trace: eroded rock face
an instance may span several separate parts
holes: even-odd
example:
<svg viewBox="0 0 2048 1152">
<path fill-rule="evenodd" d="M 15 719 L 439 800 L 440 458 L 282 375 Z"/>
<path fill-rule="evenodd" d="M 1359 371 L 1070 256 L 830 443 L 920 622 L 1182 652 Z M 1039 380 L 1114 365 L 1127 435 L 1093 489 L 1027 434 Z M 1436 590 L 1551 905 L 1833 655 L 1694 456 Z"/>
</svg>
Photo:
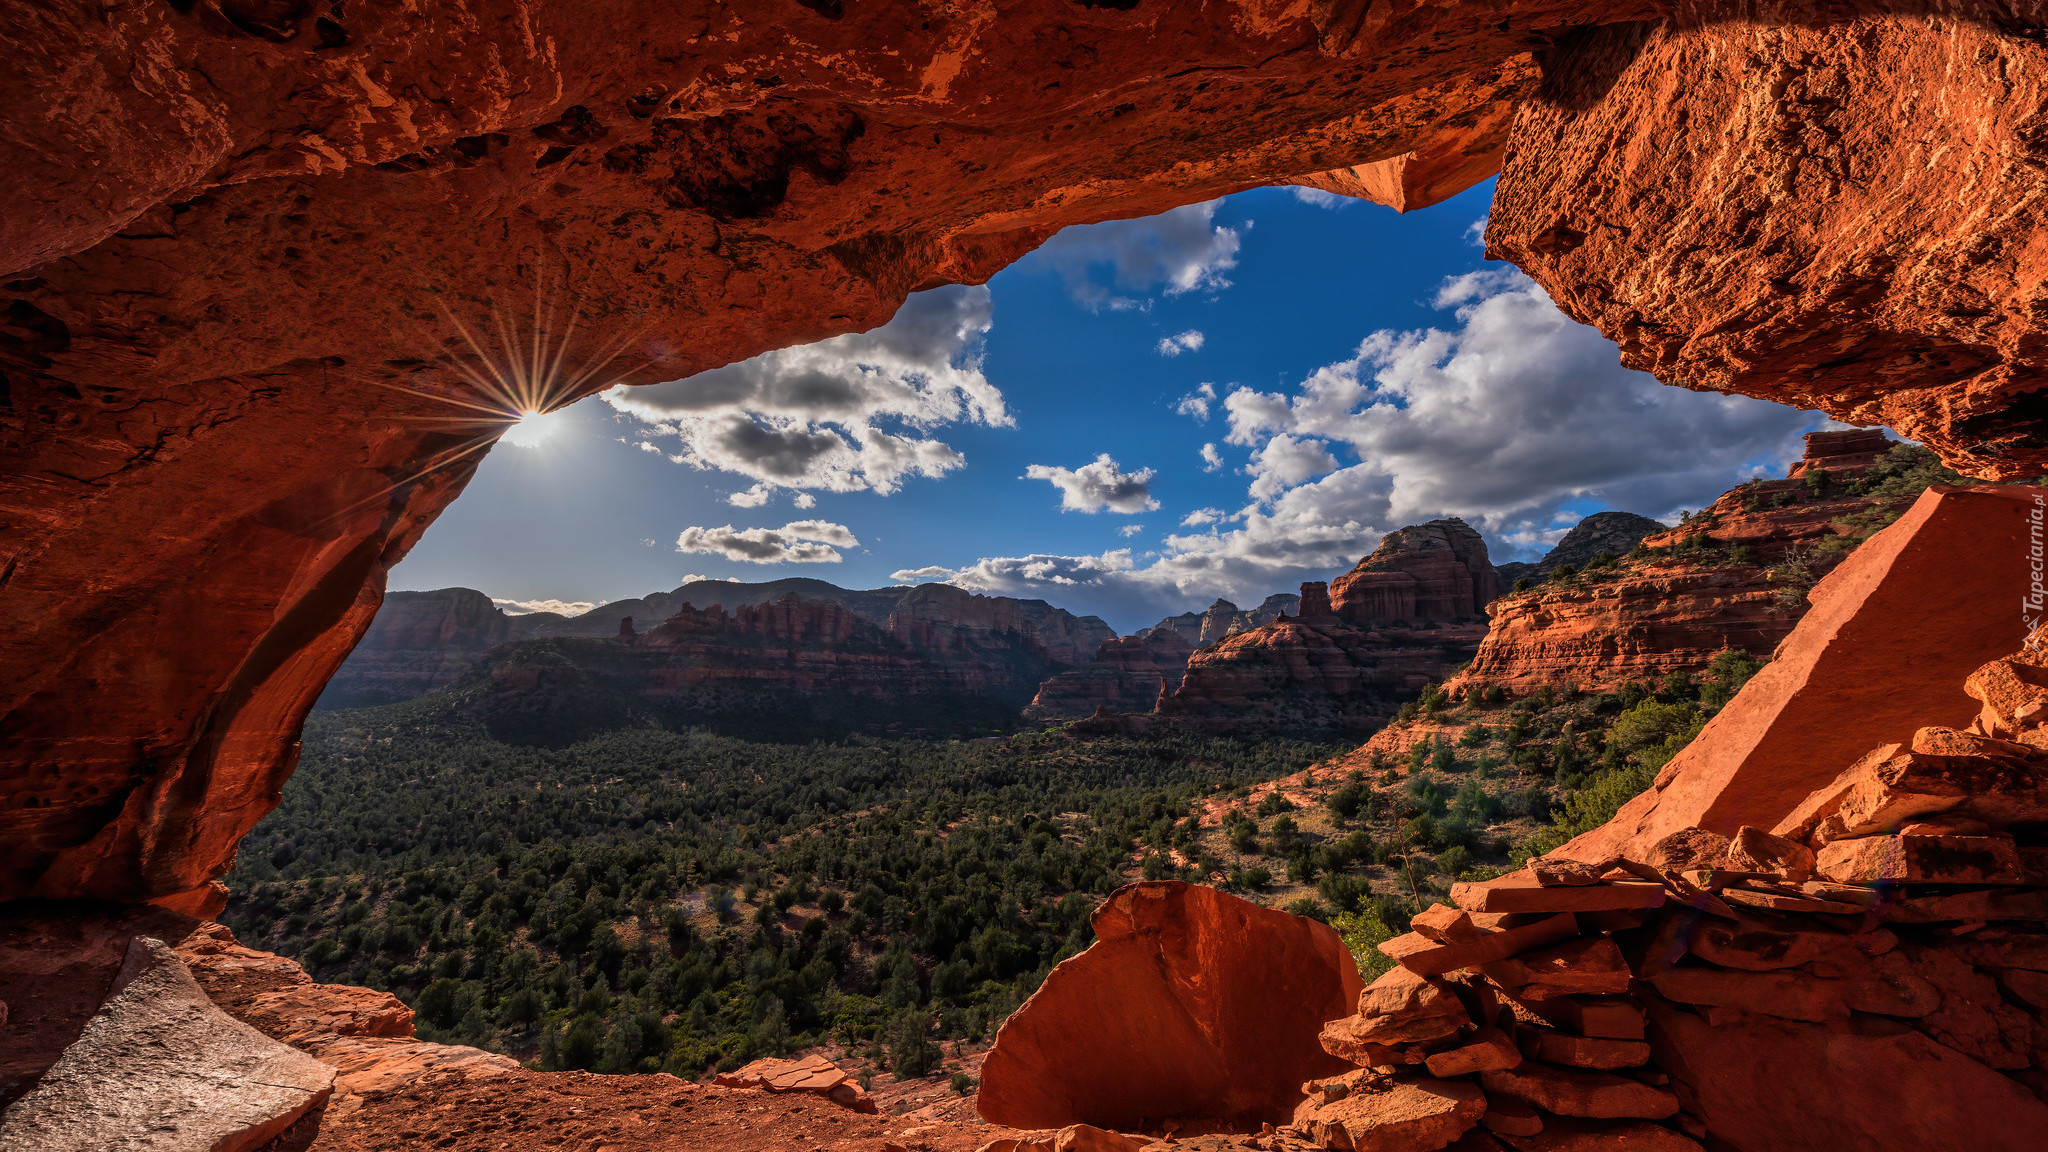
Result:
<svg viewBox="0 0 2048 1152">
<path fill-rule="evenodd" d="M 1307 1080 L 1344 1071 L 1348 1065 L 1324 1052 L 1316 1039 L 1324 1021 L 1349 1014 L 1362 989 L 1355 965 L 1334 932 L 1314 921 L 1266 909 L 1208 888 L 1167 882 L 1126 885 L 1102 904 L 1091 918 L 1097 940 L 1088 950 L 1056 967 L 1038 991 L 1005 1022 L 983 1066 L 976 1108 L 989 1121 L 1021 1128 L 1057 1128 L 1074 1122 L 1130 1131 L 1168 1119 L 1227 1121 L 1245 1130 L 1289 1121 Z"/>
<path fill-rule="evenodd" d="M 1105 641 L 1090 662 L 1061 672 L 1042 683 L 1025 714 L 1028 719 L 1044 721 L 1081 718 L 1103 711 L 1109 713 L 1143 712 L 1155 707 L 1161 697 L 1180 687 L 1193 649 L 1179 631 L 1161 625 L 1137 635 Z"/>
<path fill-rule="evenodd" d="M 1695 11 L 1705 28 L 1654 32 L 1655 4 L 1522 0 L 1397 9 L 1342 4 L 1032 5 L 922 11 L 831 3 L 694 9 L 639 0 L 495 0 L 319 15 L 296 6 L 207 1 L 56 10 L 21 1 L 0 9 L 14 65 L 0 82 L 6 186 L 0 192 L 4 498 L 0 500 L 0 777 L 10 795 L 0 893 L 175 898 L 225 870 L 236 839 L 276 801 L 303 714 L 376 610 L 385 573 L 456 493 L 504 420 L 475 415 L 469 372 L 505 358 L 493 320 L 550 329 L 573 373 L 530 401 L 556 404 L 615 382 L 652 383 L 884 320 L 914 287 L 982 279 L 1066 224 L 1155 211 L 1243 188 L 1350 170 L 1352 186 L 1412 207 L 1486 174 L 1505 108 L 1544 88 L 1514 119 L 1492 243 L 1670 379 L 1796 401 L 1911 432 L 1987 475 L 2030 470 L 2045 456 L 2027 383 L 2037 359 L 2034 129 L 2041 51 L 2000 4 L 1863 22 L 1778 29 Z"/>
<path fill-rule="evenodd" d="M 1934 448 L 1966 474 L 1998 479 L 2037 475 L 2048 461 L 2048 425 L 2036 391 L 2043 355 L 2041 204 L 2048 191 L 2037 127 L 2048 79 L 2048 52 L 1995 13 L 1926 20 L 1875 17 L 1819 26 L 1714 19 L 1699 10 L 1690 20 L 1589 32 L 1546 80 L 1545 98 L 1523 104 L 1488 226 L 1489 256 L 1514 261 L 1543 283 L 1565 312 L 1595 325 L 1620 344 L 1624 362 L 1673 383 L 1762 395 L 1869 425 L 1887 425 Z"/>
<path fill-rule="evenodd" d="M 1383 538 L 1375 551 L 1350 571 L 1328 584 L 1329 603 L 1337 616 L 1357 626 L 1469 621 L 1481 617 L 1486 605 L 1499 596 L 1504 588 L 1488 557 L 1485 541 L 1462 520 L 1455 517 L 1397 529 Z"/>
<path fill-rule="evenodd" d="M 1767 665 L 1660 774 L 1652 788 L 1628 803 L 1610 823 L 1573 841 L 1561 854 L 1585 861 L 1629 854 L 1641 859 L 1662 838 L 1692 827 L 1732 837 L 1744 824 L 1771 830 L 1878 743 L 1910 744 L 1921 726 L 1966 727 L 1981 708 L 1962 688 L 1979 667 L 2019 649 L 2029 630 L 2020 608 L 2029 593 L 2029 526 L 2038 489 L 2018 487 L 1930 488 L 1901 519 L 1863 544 L 1813 589 L 1812 606 Z"/>
<path fill-rule="evenodd" d="M 1579 566 L 1599 555 L 1622 557 L 1637 542 L 1666 552 L 1619 564 L 1562 584 L 1552 582 L 1495 600 L 1488 608 L 1491 626 L 1475 657 L 1450 687 L 1496 686 L 1519 692 L 1568 683 L 1590 690 L 1606 690 L 1634 678 L 1652 682 L 1669 672 L 1702 670 L 1722 649 L 1735 648 L 1766 658 L 1797 624 L 1810 603 L 1773 570 L 1786 557 L 1857 530 L 1850 517 L 1904 508 L 1905 503 L 1849 494 L 1844 488 L 1895 444 L 1880 431 L 1813 433 L 1785 479 L 1748 483 L 1723 494 L 1689 523 L 1669 529 L 1635 516 L 1658 531 L 1637 533 L 1628 521 L 1594 530 L 1569 554 Z M 1718 551 L 1689 554 L 1682 547 L 1696 538 Z M 1824 471 L 1828 483 L 1816 489 L 1801 477 Z M 1529 568 L 1541 580 L 1544 568 Z"/>
</svg>

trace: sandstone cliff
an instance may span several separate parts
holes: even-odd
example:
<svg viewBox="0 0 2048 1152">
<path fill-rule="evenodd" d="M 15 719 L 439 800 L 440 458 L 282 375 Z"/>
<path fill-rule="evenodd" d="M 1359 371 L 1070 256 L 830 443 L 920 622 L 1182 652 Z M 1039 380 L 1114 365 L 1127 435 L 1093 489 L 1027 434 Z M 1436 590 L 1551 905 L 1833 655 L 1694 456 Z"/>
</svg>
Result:
<svg viewBox="0 0 2048 1152">
<path fill-rule="evenodd" d="M 803 600 L 792 593 L 776 601 L 735 609 L 688 607 L 631 640 L 563 637 L 509 643 L 487 653 L 459 682 L 421 704 L 444 703 L 480 721 L 495 738 L 515 743 L 562 746 L 601 732 L 624 727 L 702 727 L 761 740 L 829 738 L 858 731 L 937 735 L 1009 724 L 1033 691 L 1059 665 L 1017 633 L 945 632 L 952 645 L 923 649 L 831 600 Z"/>
<path fill-rule="evenodd" d="M 1235 633 L 1264 625 L 1284 614 L 1295 614 L 1299 608 L 1299 598 L 1292 594 L 1281 593 L 1268 596 L 1258 607 L 1242 611 L 1232 602 L 1220 598 L 1201 613 L 1190 612 L 1162 619 L 1152 630 L 1169 629 L 1178 634 L 1193 648 L 1207 646 Z"/>
<path fill-rule="evenodd" d="M 1192 653 L 1181 687 L 1158 701 L 1156 714 L 1187 724 L 1218 729 L 1297 730 L 1371 727 L 1387 719 L 1399 705 L 1430 682 L 1442 679 L 1468 659 L 1486 632 L 1483 621 L 1432 622 L 1364 629 L 1330 612 L 1324 584 L 1304 584 L 1301 598 L 1305 609 L 1321 609 L 1319 615 L 1284 618 Z"/>
<path fill-rule="evenodd" d="M 1462 520 L 1454 517 L 1399 529 L 1383 538 L 1376 550 L 1353 569 L 1328 584 L 1329 601 L 1337 616 L 1354 625 L 1464 622 L 1482 618 L 1485 606 L 1501 594 L 1503 585 L 1488 559 L 1485 541 Z"/>
<path fill-rule="evenodd" d="M 323 708 L 372 706 L 411 699 L 456 681 L 495 645 L 511 640 L 554 638 L 619 638 L 626 620 L 643 631 L 695 606 L 736 612 L 792 596 L 833 602 L 852 615 L 890 634 L 913 652 L 965 668 L 980 660 L 1041 659 L 1059 666 L 1080 664 L 1114 632 L 1098 618 L 1076 616 L 1040 601 L 975 595 L 945 585 L 849 590 L 806 577 L 755 584 L 698 580 L 669 592 L 609 603 L 572 618 L 550 613 L 509 615 L 496 608 L 485 594 L 467 589 L 392 594 L 360 644 L 320 697 Z"/>
<path fill-rule="evenodd" d="M 1178 689 L 1158 701 L 1158 715 L 1214 727 L 1367 727 L 1380 722 L 1424 684 L 1445 678 L 1469 658 L 1486 633 L 1484 608 L 1501 590 L 1482 537 L 1461 520 L 1453 518 L 1400 529 L 1387 535 L 1373 553 L 1335 581 L 1304 583 L 1298 604 L 1299 615 L 1237 633 L 1193 653 Z"/>
<path fill-rule="evenodd" d="M 1132 636 L 1106 641 L 1089 662 L 1061 672 L 1043 682 L 1025 713 L 1026 720 L 1041 722 L 1075 719 L 1102 713 L 1148 712 L 1182 683 L 1193 649 L 1180 631 L 1161 625 Z"/>
<path fill-rule="evenodd" d="M 1917 494 L 1919 481 L 1900 482 L 1917 464 L 1910 448 L 1895 460 L 1885 454 L 1898 447 L 1880 431 L 1845 431 L 1808 435 L 1805 454 L 1782 480 L 1751 482 L 1726 493 L 1683 525 L 1641 538 L 1642 548 L 1621 559 L 1576 573 L 1554 565 L 1551 579 L 1529 591 L 1508 594 L 1491 606 L 1492 624 L 1474 659 L 1450 687 L 1497 686 L 1516 691 L 1569 683 L 1591 690 L 1607 689 L 1632 679 L 1654 680 L 1673 671 L 1699 671 L 1723 648 L 1739 648 L 1764 658 L 1792 631 L 1809 606 L 1804 590 L 1886 517 L 1897 513 Z M 1882 457 L 1889 463 L 1870 475 Z"/>
</svg>

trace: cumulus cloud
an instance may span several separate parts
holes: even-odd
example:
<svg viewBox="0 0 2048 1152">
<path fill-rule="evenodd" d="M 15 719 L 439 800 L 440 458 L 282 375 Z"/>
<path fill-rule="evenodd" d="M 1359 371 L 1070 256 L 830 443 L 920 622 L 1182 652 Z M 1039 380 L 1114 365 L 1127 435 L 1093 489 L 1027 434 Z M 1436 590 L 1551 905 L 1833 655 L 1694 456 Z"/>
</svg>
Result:
<svg viewBox="0 0 2048 1152">
<path fill-rule="evenodd" d="M 1176 357 L 1185 352 L 1197 352 L 1204 346 L 1206 338 L 1201 331 L 1190 329 L 1177 334 L 1162 338 L 1157 345 L 1157 350 L 1160 355 L 1168 357 Z"/>
<path fill-rule="evenodd" d="M 1200 455 L 1204 463 L 1204 472 L 1215 472 L 1221 470 L 1226 464 L 1214 442 L 1202 444 Z"/>
<path fill-rule="evenodd" d="M 1295 199 L 1301 203 L 1328 210 L 1333 210 L 1341 208 L 1352 202 L 1352 198 L 1320 189 L 1301 186 L 1294 186 L 1291 190 Z"/>
<path fill-rule="evenodd" d="M 1559 312 L 1540 288 L 1516 271 L 1497 270 L 1448 279 L 1434 301 L 1454 322 L 1442 328 L 1371 332 L 1351 356 L 1316 369 L 1292 390 L 1233 389 L 1222 401 L 1230 443 L 1248 449 L 1246 505 L 1234 512 L 1198 508 L 1141 563 L 1129 556 L 987 558 L 946 578 L 979 591 L 1048 594 L 1059 576 L 1065 605 L 1103 612 L 1130 605 L 1129 626 L 1223 596 L 1244 605 L 1305 579 L 1325 579 L 1354 563 L 1393 528 L 1449 515 L 1462 516 L 1487 535 L 1495 562 L 1539 556 L 1588 507 L 1607 506 L 1670 520 L 1681 507 L 1698 507 L 1753 474 L 1778 474 L 1800 451 L 1799 436 L 1822 423 L 1817 416 L 1759 400 L 1672 388 L 1621 366 L 1613 344 Z M 1204 445 L 1204 460 L 1222 463 L 1213 445 Z"/>
<path fill-rule="evenodd" d="M 1213 223 L 1220 200 L 1177 208 L 1156 216 L 1064 228 L 1028 259 L 1059 274 L 1074 300 L 1093 311 L 1149 308 L 1150 299 L 1143 295 L 1158 289 L 1168 296 L 1219 291 L 1231 284 L 1225 273 L 1234 268 L 1241 241 L 1238 230 Z M 1107 284 L 1099 282 L 1096 269 L 1107 268 Z"/>
<path fill-rule="evenodd" d="M 758 564 L 797 563 L 839 563 L 842 559 L 839 547 L 858 547 L 859 542 L 847 526 L 820 520 L 805 520 L 788 523 L 778 529 L 758 528 L 739 530 L 730 525 L 713 528 L 692 526 L 679 535 L 676 546 L 677 552 L 719 555 L 729 560 Z"/>
<path fill-rule="evenodd" d="M 1490 214 L 1479 218 L 1466 228 L 1464 232 L 1464 238 L 1466 242 L 1476 247 L 1484 247 L 1484 237 L 1490 218 Z"/>
<path fill-rule="evenodd" d="M 1137 523 L 1133 523 L 1122 526 L 1119 530 L 1119 534 L 1127 538 L 1134 536 L 1143 531 L 1145 525 Z"/>
<path fill-rule="evenodd" d="M 1026 478 L 1050 481 L 1061 492 L 1061 510 L 1094 513 L 1106 510 L 1127 514 L 1136 514 L 1157 509 L 1160 503 L 1151 496 L 1151 481 L 1156 473 L 1149 467 L 1128 473 L 1123 471 L 1109 454 L 1103 453 L 1093 462 L 1078 469 L 1033 464 L 1027 467 Z"/>
<path fill-rule="evenodd" d="M 666 384 L 609 390 L 606 401 L 649 426 L 640 446 L 686 466 L 735 474 L 753 483 L 727 499 L 737 507 L 760 507 L 780 490 L 873 491 L 888 495 L 911 476 L 935 477 L 962 466 L 964 456 L 927 433 L 948 423 L 1011 424 L 1001 394 L 982 373 L 981 346 L 993 319 L 988 288 L 953 286 L 912 295 L 889 323 L 871 331 L 781 350 Z M 677 448 L 670 452 L 653 441 L 672 437 Z"/>
<path fill-rule="evenodd" d="M 1200 421 L 1205 421 L 1209 418 L 1211 403 L 1216 399 L 1216 391 L 1213 384 L 1205 382 L 1201 384 L 1191 393 L 1182 397 L 1177 401 L 1175 409 L 1177 414 L 1191 416 Z"/>
<path fill-rule="evenodd" d="M 598 605 L 593 602 L 570 602 L 557 599 L 544 599 L 524 600 L 493 598 L 492 603 L 508 615 L 520 615 L 536 613 L 554 613 L 566 616 L 576 616 L 590 611 Z"/>
</svg>

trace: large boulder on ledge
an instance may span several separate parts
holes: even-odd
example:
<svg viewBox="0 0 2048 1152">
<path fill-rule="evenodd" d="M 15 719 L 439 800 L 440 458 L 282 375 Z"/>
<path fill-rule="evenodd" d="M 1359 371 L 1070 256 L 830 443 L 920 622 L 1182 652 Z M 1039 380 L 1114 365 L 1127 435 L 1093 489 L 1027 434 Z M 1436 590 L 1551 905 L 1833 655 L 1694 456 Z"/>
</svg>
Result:
<svg viewBox="0 0 2048 1152">
<path fill-rule="evenodd" d="M 1305 1081 L 1345 1073 L 1352 1065 L 1325 1052 L 1317 1039 L 1325 1021 L 1351 1015 L 1363 986 L 1354 961 L 1333 930 L 1315 921 L 1267 909 L 1212 889 L 1175 882 L 1141 882 L 1122 887 L 1097 909 L 1091 922 L 1098 939 L 1089 949 L 1057 966 L 1036 993 L 1005 1023 L 982 1068 L 977 1107 L 983 1119 L 1017 1128 L 1059 1128 L 1076 1122 L 1131 1132 L 1167 1119 L 1221 1121 L 1248 1130 L 1289 1122 Z"/>
</svg>

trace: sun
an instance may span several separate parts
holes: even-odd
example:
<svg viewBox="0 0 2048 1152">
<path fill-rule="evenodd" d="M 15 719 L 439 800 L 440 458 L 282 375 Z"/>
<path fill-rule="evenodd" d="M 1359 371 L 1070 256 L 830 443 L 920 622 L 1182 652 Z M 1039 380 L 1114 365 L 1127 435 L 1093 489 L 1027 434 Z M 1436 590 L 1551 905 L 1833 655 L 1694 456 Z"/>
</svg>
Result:
<svg viewBox="0 0 2048 1152">
<path fill-rule="evenodd" d="M 538 448 L 559 432 L 568 423 L 567 406 L 551 411 L 525 411 L 520 413 L 516 420 L 499 438 L 499 443 L 524 448 Z"/>
</svg>

